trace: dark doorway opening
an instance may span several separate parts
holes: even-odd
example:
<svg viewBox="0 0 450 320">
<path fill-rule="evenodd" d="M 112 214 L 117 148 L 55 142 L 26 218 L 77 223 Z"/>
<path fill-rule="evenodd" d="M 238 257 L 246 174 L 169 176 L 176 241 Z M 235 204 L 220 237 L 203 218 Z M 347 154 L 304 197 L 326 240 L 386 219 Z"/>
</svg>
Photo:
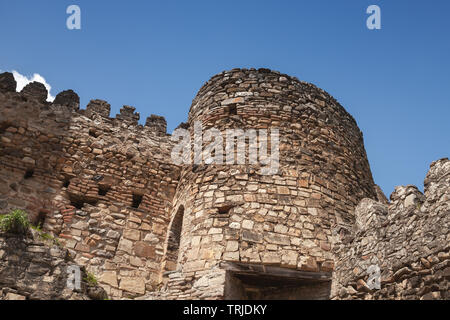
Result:
<svg viewBox="0 0 450 320">
<path fill-rule="evenodd" d="M 319 272 L 307 272 L 284 268 L 262 265 L 227 262 L 223 264 L 227 270 L 225 286 L 225 299 L 230 300 L 326 300 L 330 298 L 331 288 L 331 273 Z"/>
</svg>

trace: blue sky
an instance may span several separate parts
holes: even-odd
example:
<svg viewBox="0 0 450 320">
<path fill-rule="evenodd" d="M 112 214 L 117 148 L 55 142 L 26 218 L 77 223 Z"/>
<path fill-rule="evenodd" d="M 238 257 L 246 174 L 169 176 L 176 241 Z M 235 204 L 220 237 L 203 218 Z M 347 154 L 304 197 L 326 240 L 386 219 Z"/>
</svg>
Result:
<svg viewBox="0 0 450 320">
<path fill-rule="evenodd" d="M 450 116 L 450 24 L 448 19 L 450 4 L 449 0 L 415 1 L 398 0 L 392 1 L 363 0 L 265 1 L 195 1 L 79 1 L 75 0 L 11 1 L 0 0 L 0 70 L 16 70 L 24 75 L 41 74 L 52 87 L 52 95 L 69 88 L 80 94 L 82 109 L 93 98 L 105 99 L 112 105 L 113 117 L 123 104 L 135 106 L 141 115 L 141 123 L 151 113 L 166 116 L 169 132 L 186 119 L 191 102 L 200 86 L 216 73 L 236 67 L 267 67 L 315 84 L 332 94 L 354 117 L 364 134 L 365 145 L 374 178 L 388 197 L 396 185 L 416 184 L 422 190 L 424 177 L 432 161 L 449 156 L 450 136 L 449 122 Z M 381 7 L 382 30 L 366 29 L 366 8 L 373 3 Z M 81 7 L 81 30 L 67 30 L 66 25 L 66 7 L 75 3 Z"/>
</svg>

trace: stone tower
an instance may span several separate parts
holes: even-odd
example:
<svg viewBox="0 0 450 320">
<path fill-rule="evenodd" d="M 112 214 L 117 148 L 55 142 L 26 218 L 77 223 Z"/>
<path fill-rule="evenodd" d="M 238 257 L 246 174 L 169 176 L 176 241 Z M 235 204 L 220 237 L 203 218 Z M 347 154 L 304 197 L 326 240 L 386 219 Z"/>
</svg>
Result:
<svg viewBox="0 0 450 320">
<path fill-rule="evenodd" d="M 249 157 L 258 152 L 258 148 L 245 150 L 245 164 L 191 164 L 183 167 L 170 214 L 171 218 L 162 269 L 166 289 L 158 293 L 159 298 L 272 298 L 328 298 L 334 258 L 331 251 L 331 229 L 334 224 L 350 224 L 352 211 L 362 198 L 376 198 L 375 187 L 364 147 L 362 134 L 355 121 L 333 97 L 313 85 L 283 74 L 265 69 L 235 69 L 215 75 L 202 87 L 193 101 L 189 114 L 188 125 L 193 138 L 195 125 L 201 124 L 203 131 L 213 128 L 220 130 L 226 138 L 226 129 L 242 129 L 245 135 L 252 129 L 267 129 L 268 136 L 277 128 L 279 133 L 279 169 L 273 174 L 263 174 L 261 162 L 250 164 Z M 223 140 L 224 155 L 236 152 Z M 244 138 L 246 148 L 252 144 Z M 275 142 L 269 139 L 270 147 Z"/>
</svg>

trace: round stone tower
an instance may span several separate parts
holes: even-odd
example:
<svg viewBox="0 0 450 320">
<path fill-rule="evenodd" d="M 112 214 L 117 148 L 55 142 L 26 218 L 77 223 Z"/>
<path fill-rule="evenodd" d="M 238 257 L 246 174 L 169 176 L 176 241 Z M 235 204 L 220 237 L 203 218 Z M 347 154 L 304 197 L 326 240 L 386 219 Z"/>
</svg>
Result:
<svg viewBox="0 0 450 320">
<path fill-rule="evenodd" d="M 174 200 L 163 271 L 178 270 L 194 282 L 212 269 L 228 263 L 239 269 L 244 265 L 258 266 L 301 272 L 323 273 L 332 271 L 334 262 L 331 250 L 331 227 L 335 224 L 347 224 L 352 222 L 352 210 L 362 198 L 376 198 L 373 180 L 364 147 L 362 134 L 352 116 L 329 94 L 313 85 L 268 69 L 235 69 L 215 75 L 202 87 L 193 101 L 189 114 L 188 124 L 193 143 L 200 138 L 193 131 L 201 128 L 203 135 L 203 159 L 184 166 Z M 222 133 L 223 144 L 213 152 L 205 153 L 210 142 L 205 140 L 205 132 L 213 127 Z M 205 164 L 206 155 L 216 156 L 223 149 L 223 163 Z M 229 129 L 242 129 L 230 137 L 226 134 Z M 245 156 L 245 164 L 238 160 L 239 149 Z M 251 142 L 256 132 L 258 145 Z M 263 145 L 264 140 L 268 141 L 266 151 Z"/>
</svg>

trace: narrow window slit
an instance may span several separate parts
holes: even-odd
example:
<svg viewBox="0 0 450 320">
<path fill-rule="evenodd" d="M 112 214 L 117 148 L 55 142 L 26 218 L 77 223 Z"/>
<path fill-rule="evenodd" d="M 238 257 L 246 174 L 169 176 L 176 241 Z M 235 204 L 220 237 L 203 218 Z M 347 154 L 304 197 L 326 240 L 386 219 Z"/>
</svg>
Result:
<svg viewBox="0 0 450 320">
<path fill-rule="evenodd" d="M 223 215 L 229 214 L 231 209 L 235 206 L 232 205 L 225 205 L 216 209 L 218 209 L 218 214 Z"/>
<path fill-rule="evenodd" d="M 142 201 L 143 197 L 143 195 L 137 194 L 133 194 L 133 198 L 132 207 L 135 208 L 139 208 L 140 205 Z"/>
</svg>

